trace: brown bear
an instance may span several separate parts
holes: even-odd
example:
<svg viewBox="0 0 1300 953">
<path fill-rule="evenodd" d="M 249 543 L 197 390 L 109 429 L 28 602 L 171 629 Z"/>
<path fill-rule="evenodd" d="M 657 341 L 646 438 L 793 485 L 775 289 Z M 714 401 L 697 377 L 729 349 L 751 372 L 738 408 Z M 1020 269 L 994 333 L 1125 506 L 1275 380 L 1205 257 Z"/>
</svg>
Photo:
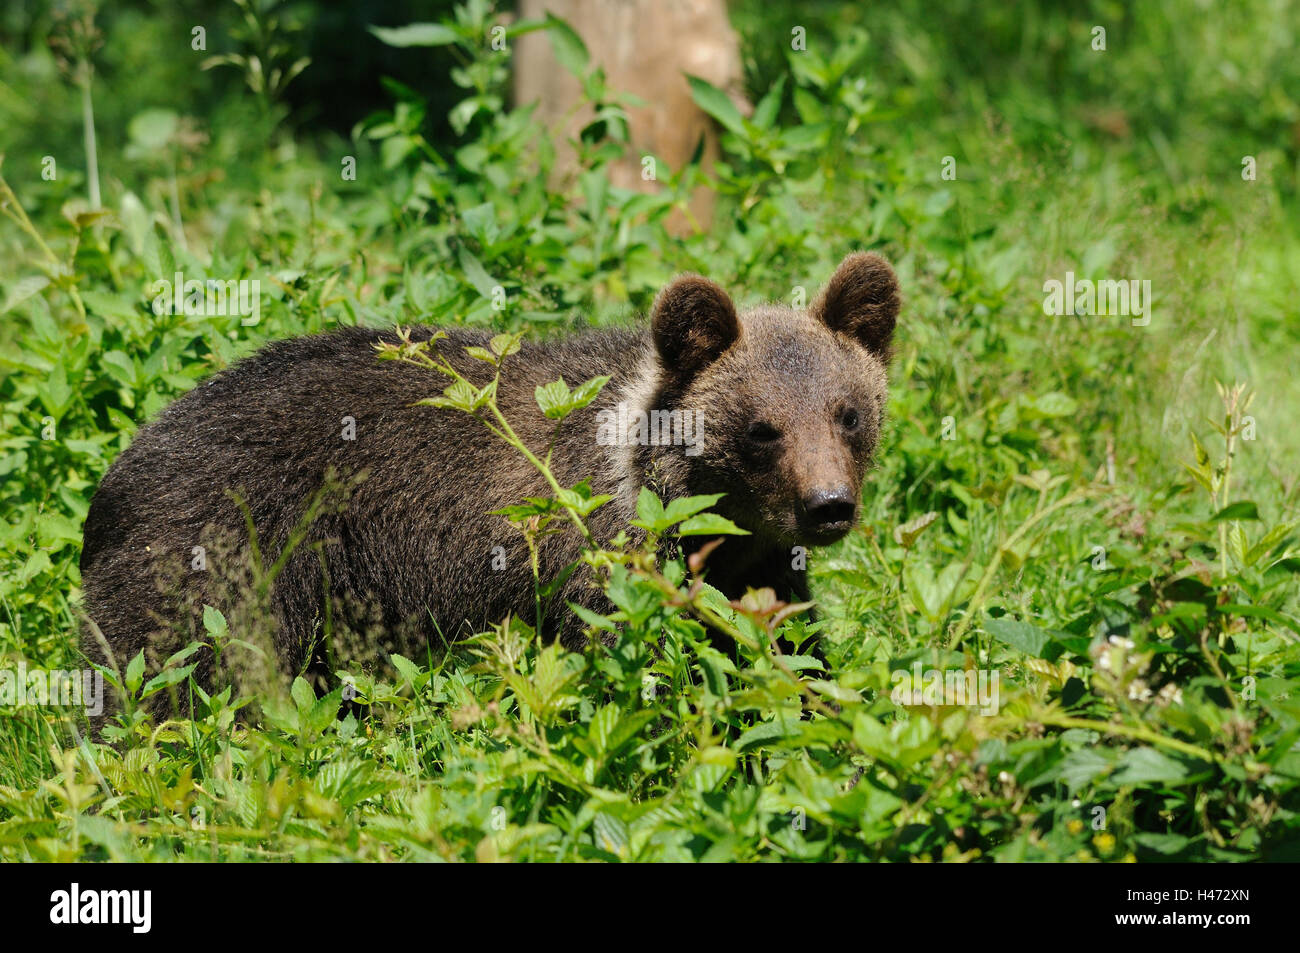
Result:
<svg viewBox="0 0 1300 953">
<path fill-rule="evenodd" d="M 241 638 L 261 624 L 268 653 L 282 672 L 328 672 L 337 633 L 349 633 L 378 657 L 393 650 L 415 658 L 515 614 L 575 649 L 584 643 L 583 626 L 565 602 L 608 608 L 590 579 L 573 574 L 538 613 L 530 560 L 522 535 L 490 511 L 549 493 L 539 473 L 512 448 L 463 411 L 417 405 L 446 384 L 437 373 L 402 362 L 376 360 L 375 342 L 399 340 L 394 332 L 352 327 L 270 345 L 184 395 L 148 424 L 108 470 L 88 510 L 81 561 L 86 615 L 82 649 L 90 659 L 122 668 L 143 649 L 151 671 L 182 646 L 203 636 L 203 606 L 218 608 Z M 516 431 L 535 453 L 553 443 L 552 469 L 563 486 L 590 478 L 593 492 L 615 496 L 588 519 L 593 536 L 601 542 L 628 528 L 641 486 L 649 485 L 665 500 L 694 494 L 725 494 L 713 509 L 752 534 L 727 538 L 707 560 L 706 580 L 734 599 L 751 588 L 773 587 L 782 598 L 807 600 L 805 573 L 793 569 L 795 547 L 822 546 L 842 538 L 855 524 L 863 482 L 879 437 L 886 399 L 886 372 L 900 299 L 896 274 L 879 255 L 858 253 L 845 259 L 809 310 L 764 305 L 739 315 L 724 289 L 700 276 L 682 276 L 659 293 L 647 331 L 605 330 L 523 347 L 503 361 L 497 401 Z M 561 377 L 572 384 L 602 375 L 611 379 L 595 401 L 557 425 L 537 408 L 535 388 Z M 459 329 L 430 345 L 480 387 L 493 369 L 464 351 L 489 341 L 484 331 Z M 575 530 L 544 536 L 539 553 L 541 579 L 553 579 L 580 554 L 582 538 Z M 641 440 L 635 421 L 658 410 L 694 421 L 676 440 Z M 213 682 L 213 652 L 194 656 L 198 684 Z M 434 330 L 416 328 L 411 339 L 428 341 Z"/>
</svg>

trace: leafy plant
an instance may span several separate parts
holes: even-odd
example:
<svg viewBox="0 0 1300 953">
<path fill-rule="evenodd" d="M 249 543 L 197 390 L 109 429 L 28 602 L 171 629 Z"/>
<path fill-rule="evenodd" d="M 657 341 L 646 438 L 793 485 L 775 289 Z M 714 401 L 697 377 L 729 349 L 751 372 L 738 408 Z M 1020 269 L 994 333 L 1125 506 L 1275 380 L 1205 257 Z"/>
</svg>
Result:
<svg viewBox="0 0 1300 953">
<path fill-rule="evenodd" d="M 1183 0 L 1159 0 L 1129 25 L 1128 50 L 1100 72 L 1072 14 L 1043 3 L 1011 16 L 992 6 L 735 4 L 758 106 L 746 117 L 714 86 L 688 79 L 696 102 L 722 129 L 722 163 L 672 170 L 652 196 L 614 188 L 607 168 L 627 150 L 627 100 L 609 85 L 577 31 L 555 19 L 506 23 L 478 0 L 440 21 L 374 30 L 368 41 L 453 54 L 460 100 L 440 136 L 419 93 L 395 81 L 382 84 L 388 103 L 342 140 L 281 124 L 276 152 L 245 128 L 250 93 L 269 136 L 300 66 L 295 11 L 248 2 L 229 64 L 247 81 L 194 108 L 149 70 L 116 71 L 112 98 L 82 115 L 90 87 L 54 84 L 37 26 L 0 92 L 0 133 L 12 146 L 0 189 L 0 499 L 0 672 L 78 670 L 80 530 L 92 490 L 138 428 L 177 396 L 268 341 L 346 324 L 489 326 L 488 385 L 473 385 L 410 336 L 381 355 L 428 369 L 431 402 L 475 416 L 544 475 L 547 493 L 501 510 L 535 544 L 545 533 L 576 533 L 609 611 L 571 607 L 593 639 L 580 653 L 543 642 L 538 619 L 507 618 L 445 656 L 393 657 L 384 671 L 337 669 L 335 682 L 203 689 L 189 677 L 204 653 L 257 652 L 256 633 L 208 606 L 202 636 L 146 677 L 143 655 L 101 676 L 129 700 L 101 743 L 72 707 L 0 701 L 0 857 L 16 860 L 1220 860 L 1295 859 L 1298 850 L 1300 563 L 1289 360 L 1297 282 L 1294 63 L 1285 42 L 1296 7 L 1255 5 L 1231 29 Z M 623 538 L 590 542 L 584 525 L 606 500 L 553 477 L 548 454 L 523 445 L 494 396 L 521 339 L 625 321 L 677 271 L 703 271 L 754 299 L 806 306 L 845 250 L 874 247 L 892 257 L 907 292 L 885 428 L 858 530 L 809 562 L 818 618 L 763 591 L 732 602 L 708 585 L 708 554 L 689 565 L 673 542 L 730 532 L 707 496 L 665 501 L 646 489 Z M 574 174 L 556 176 L 554 131 L 506 102 L 510 39 L 543 29 L 596 117 L 576 138 Z M 1044 315 L 1042 281 L 1064 273 L 1152 278 L 1153 321 Z M 259 278 L 262 321 L 153 308 L 156 281 Z M 139 29 L 186 35 L 182 14 L 160 7 L 150 28 L 101 8 L 65 61 L 117 65 Z M 534 396 L 558 431 L 606 382 L 548 381 Z M 701 181 L 721 196 L 713 227 L 673 238 L 663 223 Z M 87 204 L 96 162 L 66 172 L 97 121 L 106 175 Z M 144 702 L 170 691 L 192 702 L 192 717 L 158 722 Z M 1257 143 L 1258 179 L 1241 178 L 1241 142 Z M 29 155 L 57 155 L 59 176 L 39 179 Z M 807 29 L 804 50 L 777 42 L 795 21 Z M 266 552 L 258 573 L 264 593 L 282 554 Z"/>
</svg>

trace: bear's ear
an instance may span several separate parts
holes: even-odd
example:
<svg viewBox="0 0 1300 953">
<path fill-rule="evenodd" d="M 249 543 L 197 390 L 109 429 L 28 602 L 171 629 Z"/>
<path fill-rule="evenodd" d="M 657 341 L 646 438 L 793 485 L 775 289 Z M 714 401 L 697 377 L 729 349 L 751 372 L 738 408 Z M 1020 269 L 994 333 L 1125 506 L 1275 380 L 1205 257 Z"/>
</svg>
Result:
<svg viewBox="0 0 1300 953">
<path fill-rule="evenodd" d="M 844 259 L 811 309 L 813 316 L 835 331 L 850 335 L 883 361 L 888 362 L 891 354 L 891 342 L 901 302 L 899 284 L 894 271 L 882 257 L 874 253 L 853 253 Z"/>
<path fill-rule="evenodd" d="M 653 307 L 652 333 L 662 366 L 673 375 L 689 376 L 716 360 L 739 336 L 740 327 L 734 305 L 725 291 L 715 283 L 697 275 L 686 275 L 675 280 L 660 292 Z"/>
</svg>

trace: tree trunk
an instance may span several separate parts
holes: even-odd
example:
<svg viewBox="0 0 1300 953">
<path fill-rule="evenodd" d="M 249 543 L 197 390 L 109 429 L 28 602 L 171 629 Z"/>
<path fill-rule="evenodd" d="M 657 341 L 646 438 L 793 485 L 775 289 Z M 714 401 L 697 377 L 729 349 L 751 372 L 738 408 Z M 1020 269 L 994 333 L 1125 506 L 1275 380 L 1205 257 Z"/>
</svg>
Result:
<svg viewBox="0 0 1300 953">
<path fill-rule="evenodd" d="M 628 108 L 630 151 L 610 168 L 611 181 L 619 187 L 648 192 L 659 189 L 658 182 L 687 165 L 703 138 L 702 167 L 708 170 L 719 155 L 719 133 L 714 121 L 694 103 L 685 74 L 697 76 L 728 92 L 744 113 L 751 111 L 740 92 L 742 75 L 739 41 L 727 18 L 724 0 L 519 0 L 522 18 L 540 18 L 549 12 L 569 23 L 585 42 L 595 65 L 602 66 L 611 89 L 636 95 L 645 104 Z M 561 182 L 576 171 L 576 155 L 568 143 L 594 116 L 590 105 L 568 116 L 583 94 L 578 80 L 556 62 L 545 30 L 521 36 L 516 42 L 513 87 L 517 106 L 538 102 L 536 116 L 552 130 L 563 121 L 557 148 L 556 176 Z M 667 224 L 676 235 L 710 225 L 715 197 L 710 189 L 699 187 L 690 198 L 688 215 L 675 211 Z M 643 174 L 646 155 L 656 157 L 653 181 Z"/>
</svg>

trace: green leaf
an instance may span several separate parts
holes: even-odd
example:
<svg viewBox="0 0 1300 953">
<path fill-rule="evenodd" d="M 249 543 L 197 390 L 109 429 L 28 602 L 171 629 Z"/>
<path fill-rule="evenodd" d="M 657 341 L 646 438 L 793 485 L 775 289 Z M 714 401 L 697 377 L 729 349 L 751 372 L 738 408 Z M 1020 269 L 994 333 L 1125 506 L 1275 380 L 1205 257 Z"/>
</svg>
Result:
<svg viewBox="0 0 1300 953">
<path fill-rule="evenodd" d="M 596 377 L 584 382 L 574 389 L 571 400 L 573 409 L 580 409 L 590 404 L 599 394 L 611 377 L 607 375 Z"/>
<path fill-rule="evenodd" d="M 905 564 L 903 571 L 903 583 L 905 591 L 913 604 L 927 619 L 933 621 L 938 620 L 942 599 L 938 591 L 934 574 L 929 566 L 917 560 Z"/>
<path fill-rule="evenodd" d="M 312 704 L 311 708 L 305 712 L 300 722 L 301 730 L 318 733 L 325 731 L 329 726 L 335 722 L 342 704 L 342 687 L 327 694 Z"/>
<path fill-rule="evenodd" d="M 461 245 L 458 250 L 458 259 L 467 281 L 484 299 L 491 299 L 496 289 L 500 287 L 499 283 L 490 276 L 484 267 L 466 246 Z"/>
<path fill-rule="evenodd" d="M 553 419 L 562 419 L 574 411 L 583 408 L 593 401 L 610 378 L 606 375 L 586 381 L 571 391 L 563 378 L 545 385 L 539 385 L 535 390 L 535 399 L 546 417 Z"/>
<path fill-rule="evenodd" d="M 291 695 L 300 714 L 311 711 L 317 700 L 313 690 L 310 685 L 302 676 L 297 676 L 292 684 L 291 689 Z"/>
<path fill-rule="evenodd" d="M 795 87 L 793 95 L 794 103 L 801 120 L 805 123 L 818 123 L 823 121 L 826 115 L 826 106 L 810 91 L 802 87 Z"/>
<path fill-rule="evenodd" d="M 738 135 L 745 136 L 745 126 L 743 118 L 731 99 L 721 90 L 704 79 L 687 74 L 687 79 L 690 85 L 692 96 L 697 105 L 721 124 L 726 129 Z"/>
<path fill-rule="evenodd" d="M 491 202 L 485 202 L 471 208 L 467 209 L 461 214 L 467 231 L 483 248 L 489 248 L 494 244 L 499 236 L 498 214 L 495 205 Z"/>
<path fill-rule="evenodd" d="M 142 682 L 145 665 L 143 649 L 129 663 L 124 674 L 125 686 L 133 696 Z"/>
<path fill-rule="evenodd" d="M 1060 779 L 1066 783 L 1070 796 L 1074 794 L 1085 787 L 1096 778 L 1109 770 L 1112 764 L 1112 758 L 1108 757 L 1100 751 L 1088 748 L 1073 750 L 1067 754 L 1058 768 Z"/>
<path fill-rule="evenodd" d="M 811 671 L 822 672 L 826 671 L 826 667 L 822 661 L 815 656 L 803 654 L 784 655 L 783 662 L 793 671 Z M 855 691 L 852 696 L 855 701 L 861 701 L 861 696 Z"/>
<path fill-rule="evenodd" d="M 122 224 L 123 231 L 130 249 L 138 258 L 144 254 L 146 243 L 150 237 L 152 224 L 150 214 L 138 197 L 133 192 L 126 192 L 123 196 L 118 217 Z"/>
<path fill-rule="evenodd" d="M 676 498 L 669 502 L 664 514 L 670 525 L 685 519 L 716 504 L 725 494 L 707 494 Z"/>
<path fill-rule="evenodd" d="M 571 490 L 562 488 L 556 498 L 564 505 L 574 510 L 581 516 L 585 517 L 598 508 L 613 499 L 613 495 L 605 494 L 592 495 L 588 481 L 584 481 Z"/>
<path fill-rule="evenodd" d="M 720 535 L 750 535 L 749 531 L 742 529 L 729 520 L 716 514 L 704 513 L 690 518 L 681 524 L 677 531 L 680 536 Z"/>
<path fill-rule="evenodd" d="M 30 276 L 19 280 L 10 285 L 4 301 L 0 306 L 0 314 L 6 313 L 16 307 L 24 301 L 37 294 L 49 285 L 49 279 L 44 276 Z"/>
<path fill-rule="evenodd" d="M 368 30 L 387 45 L 397 47 L 431 47 L 448 45 L 457 42 L 459 35 L 455 30 L 442 24 L 425 22 L 418 22 L 399 27 L 368 26 Z"/>
<path fill-rule="evenodd" d="M 1210 522 L 1214 522 L 1226 520 L 1260 520 L 1257 505 L 1251 501 L 1237 501 L 1225 507 L 1211 517 Z"/>
<path fill-rule="evenodd" d="M 629 829 L 625 822 L 608 814 L 602 812 L 595 815 L 593 826 L 593 841 L 598 848 L 611 854 L 621 857 L 625 855 L 628 847 Z"/>
<path fill-rule="evenodd" d="M 25 582 L 48 570 L 52 564 L 48 553 L 44 550 L 37 550 L 29 556 L 18 576 L 19 582 Z"/>
<path fill-rule="evenodd" d="M 427 398 L 415 403 L 421 405 L 458 409 L 465 411 L 472 410 L 481 393 L 465 380 L 455 380 L 444 389 L 443 396 L 436 398 Z"/>
<path fill-rule="evenodd" d="M 566 605 L 580 618 L 590 626 L 602 630 L 617 633 L 618 629 L 614 622 L 605 616 L 599 614 L 588 608 L 577 603 L 567 602 Z"/>
<path fill-rule="evenodd" d="M 498 383 L 496 378 L 491 381 L 475 394 L 470 406 L 470 410 L 476 410 L 488 404 L 496 397 Z"/>
<path fill-rule="evenodd" d="M 1059 634 L 1030 624 L 1006 618 L 995 618 L 986 616 L 984 626 L 993 637 L 1027 655 L 1053 661 L 1061 654 L 1063 648 L 1056 639 Z"/>
<path fill-rule="evenodd" d="M 412 662 L 403 656 L 393 652 L 389 657 L 391 663 L 405 681 L 413 687 L 417 686 L 421 673 L 419 668 Z"/>
<path fill-rule="evenodd" d="M 510 24 L 506 30 L 506 37 L 511 38 L 547 28 L 547 22 L 543 19 L 519 19 Z"/>
<path fill-rule="evenodd" d="M 621 719 L 621 711 L 615 703 L 609 703 L 597 709 L 588 726 L 588 737 L 593 743 L 598 754 L 603 754 L 607 751 L 610 738 Z"/>
<path fill-rule="evenodd" d="M 148 682 L 144 687 L 141 693 L 141 700 L 146 699 L 160 690 L 183 682 L 196 667 L 196 663 L 177 668 L 166 669 Z"/>
<path fill-rule="evenodd" d="M 911 549 L 915 542 L 928 526 L 932 524 L 938 517 L 938 512 L 930 511 L 907 522 L 895 528 L 893 535 L 896 542 L 906 549 Z"/>
<path fill-rule="evenodd" d="M 660 527 L 665 528 L 670 524 L 665 523 L 665 510 L 658 497 L 646 487 L 642 487 L 637 500 L 637 510 L 638 520 L 636 524 L 655 532 L 661 531 Z"/>
<path fill-rule="evenodd" d="M 1133 840 L 1140 846 L 1162 855 L 1170 856 L 1180 854 L 1192 843 L 1191 839 L 1179 834 L 1144 832 L 1133 835 Z"/>
<path fill-rule="evenodd" d="M 1286 522 L 1273 527 L 1264 534 L 1258 541 L 1251 545 L 1246 555 L 1246 563 L 1253 566 L 1258 560 L 1276 547 L 1294 531 L 1297 524 L 1293 522 Z"/>
<path fill-rule="evenodd" d="M 113 378 L 128 388 L 133 388 L 136 383 L 136 371 L 134 363 L 125 352 L 118 350 L 110 350 L 101 355 L 100 362 Z"/>
<path fill-rule="evenodd" d="M 759 129 L 766 130 L 772 127 L 777 117 L 781 104 L 787 76 L 782 75 L 763 97 L 755 108 L 752 119 L 753 124 Z"/>
<path fill-rule="evenodd" d="M 205 632 L 214 639 L 224 638 L 228 632 L 228 625 L 222 613 L 211 605 L 204 605 L 202 620 Z"/>
<path fill-rule="evenodd" d="M 140 149 L 151 152 L 163 149 L 171 143 L 179 127 L 179 117 L 174 111 L 163 109 L 147 109 L 134 116 L 128 124 L 128 136 L 132 144 Z"/>
<path fill-rule="evenodd" d="M 1173 784 L 1186 780 L 1189 773 L 1187 767 L 1181 762 L 1174 759 L 1151 747 L 1142 747 L 1128 750 L 1119 761 L 1116 773 L 1112 776 L 1111 781 L 1118 786 L 1132 786 L 1157 783 L 1168 783 Z"/>
<path fill-rule="evenodd" d="M 566 382 L 562 379 L 535 387 L 535 400 L 545 416 L 550 419 L 561 419 L 568 414 L 572 394 Z"/>
<path fill-rule="evenodd" d="M 545 24 L 550 36 L 553 52 L 557 61 L 565 69 L 576 77 L 581 79 L 589 64 L 590 56 L 587 47 L 576 31 L 565 21 L 548 13 Z"/>
<path fill-rule="evenodd" d="M 889 764 L 893 761 L 896 746 L 890 736 L 889 731 L 880 721 L 863 711 L 859 711 L 854 717 L 853 736 L 854 742 L 861 751 L 870 757 L 877 758 Z"/>
<path fill-rule="evenodd" d="M 88 311 L 110 318 L 126 321 L 136 320 L 140 313 L 131 300 L 121 295 L 116 295 L 101 291 L 89 289 L 81 293 Z"/>
<path fill-rule="evenodd" d="M 819 694 L 830 698 L 838 702 L 848 704 L 856 704 L 862 701 L 861 695 L 855 691 L 828 680 L 819 679 L 808 682 L 808 686 Z"/>
<path fill-rule="evenodd" d="M 489 347 L 494 354 L 504 357 L 517 353 L 521 348 L 522 334 L 516 333 L 512 334 L 505 333 L 494 336 L 489 343 Z"/>
<path fill-rule="evenodd" d="M 1190 436 L 1193 443 L 1196 461 L 1198 467 L 1207 467 L 1210 460 L 1209 454 L 1195 433 L 1191 433 Z"/>
<path fill-rule="evenodd" d="M 696 654 L 695 660 L 703 675 L 705 685 L 709 692 L 720 698 L 726 698 L 730 692 L 726 673 L 736 671 L 734 662 L 720 652 L 709 646 L 703 646 Z"/>
<path fill-rule="evenodd" d="M 1069 417 L 1075 415 L 1078 411 L 1078 403 L 1067 394 L 1060 392 L 1052 392 L 1031 399 L 1024 402 L 1023 408 L 1027 419 Z"/>
<path fill-rule="evenodd" d="M 735 745 L 736 750 L 743 751 L 749 748 L 766 745 L 783 740 L 798 737 L 799 733 L 799 722 L 795 720 L 790 721 L 778 720 L 757 725 L 743 732 Z"/>
</svg>

